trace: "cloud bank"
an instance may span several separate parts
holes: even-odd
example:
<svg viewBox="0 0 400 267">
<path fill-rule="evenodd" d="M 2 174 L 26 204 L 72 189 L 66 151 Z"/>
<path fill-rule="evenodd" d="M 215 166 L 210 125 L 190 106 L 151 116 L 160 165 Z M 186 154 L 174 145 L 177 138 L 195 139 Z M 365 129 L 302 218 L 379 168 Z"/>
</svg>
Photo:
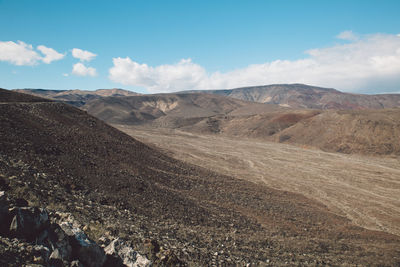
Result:
<svg viewBox="0 0 400 267">
<path fill-rule="evenodd" d="M 195 63 L 190 59 L 184 59 L 174 64 L 162 65 L 153 67 L 133 61 L 131 58 L 113 58 L 113 65 L 109 70 L 109 77 L 112 81 L 126 85 L 145 87 L 150 93 L 163 92 L 168 92 L 193 89 L 218 89 L 257 85 L 280 83 L 302 83 L 335 88 L 345 91 L 352 92 L 366 91 L 374 89 L 376 91 L 398 91 L 400 86 L 400 35 L 376 34 L 358 36 L 349 30 L 338 34 L 337 39 L 347 40 L 346 43 L 340 43 L 330 47 L 312 49 L 305 52 L 306 56 L 302 59 L 296 60 L 277 60 L 260 64 L 254 64 L 247 67 L 226 72 L 220 72 L 208 73 L 205 68 Z"/>
<path fill-rule="evenodd" d="M 199 88 L 200 84 L 207 80 L 207 74 L 204 68 L 194 63 L 189 59 L 183 59 L 175 65 L 163 65 L 152 68 L 145 64 L 140 64 L 131 60 L 128 56 L 127 58 L 114 58 L 113 61 L 114 66 L 109 70 L 111 80 L 124 84 L 129 85 L 141 86 L 146 88 L 151 92 L 166 92 L 179 90 Z"/>
<path fill-rule="evenodd" d="M 91 76 L 93 77 L 97 75 L 97 72 L 95 68 L 91 67 L 87 67 L 83 64 L 79 62 L 73 65 L 72 74 L 79 76 Z"/>
<path fill-rule="evenodd" d="M 91 52 L 84 50 L 79 49 L 77 48 L 73 48 L 72 51 L 72 56 L 75 58 L 79 59 L 81 61 L 90 61 L 94 59 L 97 55 Z"/>
<path fill-rule="evenodd" d="M 49 48 L 43 45 L 39 45 L 37 48 L 44 56 L 42 56 L 34 49 L 32 45 L 19 41 L 16 43 L 12 41 L 6 41 L 4 42 L 0 41 L 0 61 L 5 61 L 10 63 L 14 65 L 22 66 L 26 66 L 35 65 L 41 62 L 48 64 L 54 61 L 62 59 L 65 55 L 62 54 L 51 48 Z"/>
</svg>

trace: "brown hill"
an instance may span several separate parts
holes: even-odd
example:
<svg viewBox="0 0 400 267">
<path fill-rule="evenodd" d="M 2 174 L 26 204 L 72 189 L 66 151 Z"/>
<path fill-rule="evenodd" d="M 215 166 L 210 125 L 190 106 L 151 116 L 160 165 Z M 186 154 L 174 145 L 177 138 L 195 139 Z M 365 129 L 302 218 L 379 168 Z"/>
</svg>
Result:
<svg viewBox="0 0 400 267">
<path fill-rule="evenodd" d="M 135 92 L 119 89 L 113 88 L 115 89 L 100 89 L 92 91 L 75 89 L 77 90 L 58 90 L 36 89 L 16 89 L 12 91 L 14 91 L 27 94 L 59 101 L 62 101 L 79 107 L 83 105 L 88 101 L 94 99 L 111 96 L 130 96 L 141 95 Z"/>
<path fill-rule="evenodd" d="M 226 115 L 235 112 L 235 114 L 255 114 L 264 113 L 276 110 L 281 110 L 285 109 L 275 105 L 268 105 L 248 102 L 216 95 L 200 94 L 158 94 L 154 95 L 149 95 L 125 97 L 110 97 L 92 100 L 88 102 L 82 108 L 86 110 L 92 115 L 97 117 L 109 123 L 130 125 L 135 124 L 151 124 L 155 126 L 169 127 L 173 128 L 187 126 L 217 115 Z"/>
<path fill-rule="evenodd" d="M 190 132 L 210 134 L 216 133 L 228 136 L 233 136 L 247 138 L 255 138 L 269 141 L 280 142 L 321 149 L 325 151 L 347 153 L 352 153 L 376 155 L 400 155 L 400 109 L 386 109 L 384 110 L 330 111 L 306 110 L 299 110 L 272 112 L 268 114 L 244 116 L 216 116 L 208 118 L 191 125 L 179 128 Z"/>
<path fill-rule="evenodd" d="M 229 114 L 229 116 L 216 116 L 205 119 L 195 124 L 184 127 L 180 129 L 192 132 L 205 133 L 217 133 L 228 136 L 233 136 L 247 138 L 255 138 L 267 140 L 271 140 L 271 137 L 279 133 L 283 130 L 303 120 L 316 115 L 320 113 L 320 111 L 310 110 L 281 110 L 279 111 L 275 111 L 263 114 L 247 115 L 243 115 Z"/>
<path fill-rule="evenodd" d="M 10 194 L 27 199 L 29 203 L 45 206 L 51 210 L 70 212 L 85 226 L 91 237 L 95 239 L 105 235 L 115 235 L 135 241 L 139 245 L 144 238 L 156 239 L 161 246 L 160 250 L 172 249 L 182 259 L 195 265 L 204 265 L 214 262 L 221 265 L 228 264 L 267 263 L 275 265 L 292 264 L 317 264 L 340 265 L 346 264 L 377 265 L 395 265 L 399 263 L 400 237 L 356 227 L 347 220 L 330 212 L 327 208 L 300 195 L 272 189 L 264 186 L 221 175 L 175 160 L 144 144 L 137 141 L 82 111 L 62 103 L 48 102 L 15 103 L 16 95 L 13 102 L 0 98 L 0 165 L 1 189 Z M 4 245 L 3 240 L 0 244 L 0 253 Z"/>
<path fill-rule="evenodd" d="M 154 128 L 170 128 L 205 134 L 218 134 L 248 138 L 252 138 L 303 145 L 322 149 L 326 151 L 382 155 L 400 155 L 400 139 L 396 138 L 400 131 L 400 109 L 366 110 L 341 111 L 306 109 L 291 109 L 272 104 L 263 104 L 251 102 L 215 95 L 194 94 L 167 94 L 124 97 L 110 97 L 92 100 L 82 107 L 92 115 L 112 124 L 125 125 L 144 125 Z"/>
<path fill-rule="evenodd" d="M 312 110 L 284 110 L 254 115 L 246 115 L 213 116 L 190 125 L 179 128 L 190 132 L 210 134 L 216 133 L 228 136 L 233 136 L 247 138 L 255 138 L 270 141 L 281 142 L 320 149 L 331 152 L 352 153 L 376 155 L 400 155 L 400 113 L 400 109 L 385 109 L 381 110 L 356 110 L 334 111 Z"/>
<path fill-rule="evenodd" d="M 10 103 L 15 102 L 50 102 L 50 100 L 47 100 L 40 97 L 35 96 L 28 94 L 21 93 L 17 92 L 13 92 L 8 90 L 0 89 L 0 98 L 1 102 L 6 102 Z"/>
<path fill-rule="evenodd" d="M 221 95 L 243 100 L 264 103 L 278 104 L 284 106 L 293 108 L 330 109 L 376 109 L 400 107 L 400 94 L 391 94 L 369 95 L 344 93 L 337 90 L 299 84 L 277 84 L 273 85 L 248 87 L 226 90 L 216 90 L 190 91 L 190 92 L 214 94 Z"/>
<path fill-rule="evenodd" d="M 280 132 L 273 138 L 277 141 L 320 148 L 326 151 L 349 153 L 378 154 L 389 154 L 400 155 L 400 109 L 386 109 L 384 110 L 343 111 L 337 111 L 325 112 L 304 120 Z"/>
</svg>

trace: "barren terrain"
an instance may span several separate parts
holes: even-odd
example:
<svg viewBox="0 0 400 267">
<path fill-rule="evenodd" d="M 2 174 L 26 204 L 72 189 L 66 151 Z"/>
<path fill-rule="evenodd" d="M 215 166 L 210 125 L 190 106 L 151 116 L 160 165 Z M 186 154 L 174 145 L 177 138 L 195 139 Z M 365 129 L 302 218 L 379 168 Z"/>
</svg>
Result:
<svg viewBox="0 0 400 267">
<path fill-rule="evenodd" d="M 271 181 L 271 186 L 292 190 L 305 186 L 287 179 L 284 186 L 273 179 L 286 179 L 282 174 L 297 180 L 309 168 L 312 174 L 318 165 L 309 167 L 301 161 L 297 170 L 287 171 L 294 166 L 296 148 L 274 144 L 269 148 L 260 146 L 261 150 L 253 149 L 254 141 L 241 143 L 234 140 L 183 134 L 165 135 L 157 132 L 133 131 L 139 137 L 170 148 L 182 146 L 182 153 L 176 155 L 188 161 L 205 167 L 209 161 L 209 168 L 234 174 L 229 176 L 174 159 L 153 145 L 148 145 L 139 141 L 72 106 L 4 90 L 0 90 L 0 191 L 23 205 L 47 208 L 52 214 L 60 212 L 73 217 L 90 238 L 107 246 L 115 238 L 132 242 L 134 250 L 150 258 L 156 265 L 167 258 L 185 266 L 266 266 L 310 265 L 351 266 L 398 266 L 400 262 L 400 236 L 380 231 L 374 231 L 356 226 L 341 214 L 339 206 L 336 215 L 320 202 L 296 193 L 271 188 L 261 181 Z M 15 238 L 6 234 L 0 237 L 0 266 L 20 266 L 37 261 L 34 253 L 28 248 L 38 244 L 27 240 Z M 395 207 L 400 206 L 390 197 L 398 192 L 397 175 L 393 170 L 392 184 L 375 180 L 368 183 L 381 186 L 387 200 L 377 199 L 387 210 L 381 224 L 395 234 Z M 391 161 L 376 169 L 382 172 L 392 169 L 396 161 Z M 257 161 L 257 153 L 264 157 L 269 154 L 276 162 Z M 253 175 L 248 168 L 256 170 L 265 177 Z M 265 162 L 271 169 L 256 167 Z M 305 153 L 304 158 L 316 159 Z M 304 184 L 314 182 L 305 178 Z M 343 182 L 357 187 L 343 178 Z M 332 190 L 338 189 L 337 185 L 332 185 Z M 355 190 L 356 197 L 362 194 Z M 331 163 L 327 158 L 325 164 Z"/>
<path fill-rule="evenodd" d="M 119 129 L 144 142 L 153 144 L 178 159 L 216 171 L 220 173 L 259 183 L 263 183 L 273 188 L 300 193 L 313 199 L 320 201 L 329 207 L 331 211 L 347 217 L 356 224 L 365 228 L 384 231 L 395 234 L 400 235 L 400 157 L 373 157 L 330 153 L 283 144 L 247 139 L 231 138 L 213 135 L 201 135 L 176 130 L 154 129 L 118 125 Z"/>
<path fill-rule="evenodd" d="M 240 100 L 223 96 L 204 94 L 161 94 L 153 95 L 122 97 L 106 97 L 88 101 L 81 109 L 85 110 L 90 114 L 111 124 L 130 125 L 146 125 L 152 128 L 165 128 L 188 131 L 193 133 L 221 135 L 231 137 L 250 138 L 317 148 L 329 152 L 339 152 L 349 154 L 382 155 L 391 155 L 400 156 L 400 109 L 342 110 L 291 109 L 274 104 L 264 104 Z"/>
<path fill-rule="evenodd" d="M 339 152 L 349 154 L 382 155 L 391 155 L 400 156 L 400 122 L 399 95 L 355 95 L 343 93 L 335 90 L 301 85 L 273 85 L 232 90 L 211 91 L 216 94 L 192 93 L 141 95 L 129 95 L 129 91 L 111 90 L 107 93 L 99 90 L 91 94 L 83 95 L 86 91 L 64 91 L 56 95 L 53 91 L 39 90 L 20 90 L 30 94 L 42 95 L 77 106 L 107 123 L 126 125 L 146 125 L 153 128 L 168 128 L 203 134 L 214 134 L 232 137 L 249 137 L 257 139 L 317 148 L 329 152 Z M 262 104 L 253 101 L 265 102 L 261 96 L 272 100 Z M 241 93 L 227 96 L 226 92 Z M 243 94 L 248 98 L 240 98 Z M 245 101 L 239 99 L 252 100 Z"/>
</svg>

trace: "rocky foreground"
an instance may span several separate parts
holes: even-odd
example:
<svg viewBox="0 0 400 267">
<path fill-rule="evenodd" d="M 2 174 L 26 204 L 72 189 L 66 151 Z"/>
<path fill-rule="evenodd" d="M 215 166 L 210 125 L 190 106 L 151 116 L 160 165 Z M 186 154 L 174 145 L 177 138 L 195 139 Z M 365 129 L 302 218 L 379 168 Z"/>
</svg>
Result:
<svg viewBox="0 0 400 267">
<path fill-rule="evenodd" d="M 133 250 L 129 243 L 118 238 L 111 241 L 103 236 L 100 245 L 91 240 L 81 229 L 79 224 L 70 214 L 55 212 L 57 213 L 50 212 L 43 208 L 33 207 L 29 207 L 27 201 L 21 198 L 15 199 L 7 197 L 4 193 L 4 191 L 0 191 L 0 223 L 1 227 L 0 232 L 0 254 L 2 255 L 0 262 L 2 266 L 21 266 L 25 265 L 36 266 L 140 266 L 150 266 L 152 262 L 142 255 Z M 168 263 L 169 258 L 163 257 L 163 262 Z M 106 247 L 105 243 L 109 243 Z"/>
</svg>

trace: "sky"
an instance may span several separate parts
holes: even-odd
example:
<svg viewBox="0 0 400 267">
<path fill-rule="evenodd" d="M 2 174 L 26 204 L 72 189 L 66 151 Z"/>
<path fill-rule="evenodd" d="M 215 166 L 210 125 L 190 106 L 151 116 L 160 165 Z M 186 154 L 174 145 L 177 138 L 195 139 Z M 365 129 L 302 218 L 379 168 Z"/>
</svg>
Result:
<svg viewBox="0 0 400 267">
<path fill-rule="evenodd" d="M 337 0 L 333 1 L 323 0 L 221 0 L 215 1 L 201 0 L 159 0 L 68 1 L 58 0 L 0 0 L 0 87 L 10 89 L 20 88 L 75 89 L 93 90 L 103 88 L 122 88 L 143 93 L 154 93 L 198 89 L 222 89 L 282 83 L 300 83 L 337 89 L 344 92 L 363 93 L 400 93 L 400 1 L 378 0 Z"/>
</svg>

